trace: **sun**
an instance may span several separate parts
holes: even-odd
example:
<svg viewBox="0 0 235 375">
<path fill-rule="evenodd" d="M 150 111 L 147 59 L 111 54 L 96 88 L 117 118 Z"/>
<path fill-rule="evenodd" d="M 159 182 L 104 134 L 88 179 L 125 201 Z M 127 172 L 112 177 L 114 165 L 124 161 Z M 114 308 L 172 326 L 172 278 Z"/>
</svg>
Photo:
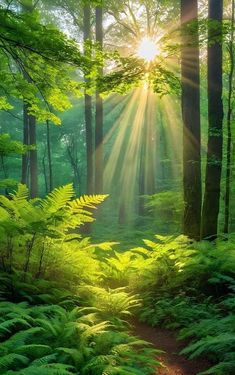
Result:
<svg viewBox="0 0 235 375">
<path fill-rule="evenodd" d="M 149 62 L 153 61 L 160 52 L 158 47 L 156 43 L 152 39 L 148 37 L 144 37 L 140 42 L 139 44 L 137 53 L 139 57 Z"/>
</svg>

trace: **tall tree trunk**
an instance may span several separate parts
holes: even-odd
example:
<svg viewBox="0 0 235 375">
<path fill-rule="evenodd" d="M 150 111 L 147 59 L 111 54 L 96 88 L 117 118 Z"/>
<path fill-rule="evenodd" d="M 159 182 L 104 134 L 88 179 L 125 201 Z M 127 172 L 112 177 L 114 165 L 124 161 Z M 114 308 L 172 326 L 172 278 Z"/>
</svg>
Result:
<svg viewBox="0 0 235 375">
<path fill-rule="evenodd" d="M 46 155 L 47 151 L 46 149 L 42 158 L 42 167 L 44 179 L 45 189 L 45 193 L 47 196 L 48 192 L 48 186 L 47 175 L 46 160 Z"/>
<path fill-rule="evenodd" d="M 148 89 L 144 120 L 142 125 L 141 140 L 140 168 L 139 169 L 139 216 L 144 216 L 146 212 L 145 208 L 145 204 L 144 195 L 150 195 L 154 194 L 155 190 L 155 177 L 154 158 L 154 154 L 155 144 L 153 144 L 154 137 L 153 130 L 153 126 L 154 120 L 152 111 L 153 107 L 152 96 L 153 94 Z"/>
<path fill-rule="evenodd" d="M 158 158 L 159 162 L 158 169 L 158 182 L 157 191 L 160 192 L 165 190 L 166 189 L 166 185 L 165 183 L 167 179 L 167 173 L 166 168 L 167 166 L 165 160 L 169 159 L 168 154 L 167 141 L 166 136 L 166 132 L 165 130 L 162 110 L 159 106 L 158 112 L 159 110 L 158 122 L 159 120 L 158 132 L 159 130 L 157 149 L 158 147 Z"/>
<path fill-rule="evenodd" d="M 87 185 L 86 189 L 88 194 L 92 194 L 94 189 L 93 188 L 94 179 L 93 172 L 93 149 L 92 114 L 92 97 L 85 93 L 85 99 L 84 97 L 85 105 L 85 118 L 86 140 L 86 149 L 87 171 Z M 90 5 L 85 5 L 84 8 L 83 20 L 84 36 L 84 46 L 85 44 L 84 51 L 85 55 L 89 55 L 90 53 L 89 49 L 87 48 L 85 43 L 91 39 L 91 12 Z"/>
<path fill-rule="evenodd" d="M 147 114 L 147 126 L 146 149 L 146 166 L 147 170 L 146 181 L 146 194 L 149 195 L 153 195 L 155 192 L 155 177 L 156 179 L 155 172 L 156 168 L 155 167 L 155 157 L 156 159 L 155 150 L 156 145 L 155 142 L 155 134 L 154 130 L 155 122 L 154 101 L 153 93 L 150 91 L 148 95 L 147 108 L 146 106 Z"/>
<path fill-rule="evenodd" d="M 37 163 L 36 136 L 36 118 L 33 116 L 28 114 L 28 105 L 24 103 L 23 111 L 24 109 L 24 115 L 23 136 L 23 140 L 26 144 L 35 145 L 35 149 L 30 151 L 25 155 L 23 155 L 22 160 L 22 182 L 27 184 L 28 176 L 28 165 L 29 167 L 29 180 L 30 178 L 29 186 L 30 194 L 31 198 L 36 198 L 38 191 L 38 167 Z M 34 10 L 35 4 L 31 0 L 26 3 L 21 4 L 23 12 L 30 13 Z M 31 82 L 31 79 L 25 71 L 24 73 L 24 78 L 29 82 Z"/>
<path fill-rule="evenodd" d="M 209 19 L 212 21 L 217 21 L 218 25 L 216 29 L 209 26 L 208 37 L 209 41 L 208 42 L 208 135 L 207 158 L 206 172 L 205 189 L 202 217 L 202 228 L 201 235 L 203 239 L 208 239 L 213 240 L 217 237 L 219 208 L 220 202 L 220 190 L 222 163 L 223 133 L 223 113 L 222 90 L 223 85 L 222 80 L 222 46 L 218 39 L 222 38 L 223 0 L 209 0 Z"/>
<path fill-rule="evenodd" d="M 46 128 L 47 146 L 47 154 L 48 162 L 49 180 L 49 191 L 50 193 L 53 189 L 53 172 L 52 165 L 51 148 L 50 132 L 50 128 L 49 121 L 47 120 L 46 124 Z"/>
<path fill-rule="evenodd" d="M 139 202 L 138 212 L 139 216 L 144 216 L 145 214 L 144 197 L 143 197 L 146 193 L 146 135 L 147 131 L 146 126 L 147 126 L 146 121 L 143 125 L 144 127 L 142 131 L 141 138 L 141 148 L 140 159 L 139 178 Z"/>
<path fill-rule="evenodd" d="M 27 145 L 34 145 L 35 149 L 29 151 L 24 155 L 22 157 L 22 175 L 21 182 L 29 186 L 29 189 L 31 198 L 36 198 L 38 191 L 38 164 L 37 159 L 36 138 L 36 118 L 33 116 L 28 114 L 27 104 L 25 104 L 23 109 L 24 113 L 23 136 L 23 143 Z"/>
<path fill-rule="evenodd" d="M 187 24 L 192 21 L 196 23 L 198 19 L 198 4 L 197 0 L 181 0 L 181 14 L 182 36 L 182 62 L 181 66 L 182 82 L 182 105 L 183 127 L 183 177 L 184 199 L 183 233 L 189 237 L 199 241 L 200 237 L 201 211 L 201 202 L 202 198 L 201 187 L 201 142 L 200 119 L 200 69 L 199 54 L 198 31 L 198 26 L 194 27 L 194 31 L 193 35 L 189 32 Z"/>
<path fill-rule="evenodd" d="M 29 169 L 29 151 L 26 152 L 26 153 L 22 155 L 22 173 L 21 180 L 22 184 L 28 185 L 29 179 L 28 173 Z M 27 104 L 24 103 L 23 106 L 23 144 L 28 145 L 29 145 L 29 125 L 28 121 Z"/>
<path fill-rule="evenodd" d="M 234 64 L 234 29 L 235 19 L 234 15 L 235 9 L 235 0 L 232 0 L 232 10 L 231 27 L 231 31 L 229 44 L 228 49 L 230 60 L 229 84 L 228 97 L 227 123 L 227 145 L 226 176 L 225 199 L 225 208 L 224 229 L 224 233 L 227 234 L 229 233 L 229 227 L 230 205 L 230 196 L 231 174 L 231 167 L 232 135 L 232 128 L 231 130 L 233 106 L 232 103 L 233 86 Z"/>
<path fill-rule="evenodd" d="M 30 145 L 34 145 L 36 147 L 32 150 L 30 150 L 30 194 L 31 198 L 35 198 L 37 196 L 38 192 L 38 165 L 37 160 L 36 137 L 36 120 L 34 116 L 28 114 L 29 118 L 29 135 Z"/>
<path fill-rule="evenodd" d="M 96 104 L 95 127 L 95 192 L 98 194 L 103 193 L 103 101 L 98 91 L 96 93 Z M 102 7 L 97 6 L 96 9 L 96 41 L 99 43 L 101 50 L 103 45 L 103 11 Z M 99 74 L 103 75 L 102 69 L 100 69 Z"/>
</svg>

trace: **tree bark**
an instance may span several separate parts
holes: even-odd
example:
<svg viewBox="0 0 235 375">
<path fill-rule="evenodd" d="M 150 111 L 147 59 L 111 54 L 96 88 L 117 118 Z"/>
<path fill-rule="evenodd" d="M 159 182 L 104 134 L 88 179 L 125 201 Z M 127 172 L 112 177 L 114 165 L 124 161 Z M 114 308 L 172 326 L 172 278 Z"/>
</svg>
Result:
<svg viewBox="0 0 235 375">
<path fill-rule="evenodd" d="M 28 176 L 29 168 L 29 152 L 27 151 L 26 153 L 22 155 L 22 175 L 21 180 L 22 184 L 28 185 L 29 179 L 29 174 Z M 25 104 L 23 104 L 23 144 L 28 145 L 29 145 L 29 127 L 27 109 L 27 105 Z"/>
<path fill-rule="evenodd" d="M 35 145 L 35 149 L 30 151 L 25 155 L 23 155 L 22 160 L 22 182 L 28 184 L 31 198 L 36 198 L 38 191 L 38 167 L 37 163 L 36 136 L 36 118 L 28 113 L 28 105 L 24 104 L 24 115 L 23 136 L 23 140 L 26 145 Z M 34 10 L 35 5 L 31 0 L 26 4 L 21 4 L 23 12 L 30 13 Z M 30 82 L 31 81 L 30 77 L 25 74 L 24 78 Z M 29 184 L 28 181 L 28 166 L 29 168 Z"/>
<path fill-rule="evenodd" d="M 232 0 L 232 8 L 231 27 L 231 31 L 229 44 L 228 49 L 230 60 L 229 84 L 228 95 L 228 99 L 227 122 L 227 144 L 226 167 L 226 176 L 225 199 L 225 206 L 224 229 L 224 233 L 227 234 L 229 233 L 229 227 L 230 205 L 230 198 L 231 176 L 231 163 L 232 141 L 232 128 L 231 130 L 233 107 L 232 102 L 233 86 L 234 64 L 234 27 L 235 19 L 234 15 L 235 7 L 235 0 Z"/>
<path fill-rule="evenodd" d="M 198 20 L 198 4 L 197 0 L 181 0 L 181 14 L 182 36 L 182 61 L 181 65 L 182 87 L 182 106 L 183 128 L 183 179 L 184 201 L 183 232 L 188 237 L 196 240 L 200 240 L 201 208 L 202 195 L 201 180 L 201 140 L 200 117 L 200 70 L 199 51 L 198 28 L 197 22 Z M 196 24 L 191 33 L 190 25 L 192 21 Z"/>
<path fill-rule="evenodd" d="M 209 20 L 218 22 L 217 28 L 209 27 L 208 34 L 208 135 L 207 158 L 205 188 L 202 217 L 202 228 L 201 235 L 202 239 L 214 240 L 217 236 L 218 226 L 218 220 L 220 200 L 220 190 L 222 163 L 223 133 L 223 113 L 222 90 L 223 85 L 222 80 L 222 29 L 223 7 L 223 0 L 209 0 Z M 221 38 L 221 42 L 217 40 Z"/>
<path fill-rule="evenodd" d="M 155 143 L 152 142 L 154 141 L 153 126 L 154 120 L 152 114 L 153 103 L 152 102 L 152 93 L 148 89 L 147 95 L 147 99 L 145 111 L 145 115 L 144 120 L 142 125 L 143 127 L 141 134 L 141 152 L 140 157 L 139 180 L 139 207 L 138 211 L 140 216 L 144 216 L 146 214 L 145 205 L 144 195 L 153 195 L 155 191 L 155 176 L 154 159 L 154 155 Z"/>
<path fill-rule="evenodd" d="M 101 97 L 99 92 L 97 90 L 96 95 L 96 104 L 95 127 L 95 192 L 98 194 L 103 193 L 103 101 Z M 102 7 L 96 7 L 96 41 L 99 43 L 101 50 L 103 45 L 103 11 Z M 102 75 L 103 73 L 102 69 L 100 69 L 98 74 Z"/>
<path fill-rule="evenodd" d="M 35 198 L 37 196 L 38 192 L 38 165 L 37 160 L 36 137 L 36 120 L 34 116 L 30 115 L 28 115 L 29 119 L 29 137 L 30 145 L 34 145 L 35 149 L 29 151 L 30 157 L 30 194 L 31 198 Z"/>
<path fill-rule="evenodd" d="M 87 171 L 87 182 L 86 184 L 87 194 L 92 194 L 94 190 L 93 185 L 94 181 L 93 170 L 93 143 L 92 120 L 92 97 L 85 92 L 85 99 L 84 97 L 85 105 L 85 118 L 86 140 L 86 149 Z M 91 12 L 90 5 L 85 5 L 83 10 L 84 14 L 83 13 L 84 43 L 84 51 L 85 55 L 90 54 L 90 51 L 86 47 L 85 43 L 91 39 Z M 89 81 L 85 78 L 86 82 Z"/>
<path fill-rule="evenodd" d="M 53 189 L 53 175 L 52 162 L 51 149 L 50 132 L 50 127 L 49 122 L 47 119 L 46 126 L 47 144 L 47 154 L 48 162 L 49 180 L 49 191 L 50 193 Z"/>
</svg>

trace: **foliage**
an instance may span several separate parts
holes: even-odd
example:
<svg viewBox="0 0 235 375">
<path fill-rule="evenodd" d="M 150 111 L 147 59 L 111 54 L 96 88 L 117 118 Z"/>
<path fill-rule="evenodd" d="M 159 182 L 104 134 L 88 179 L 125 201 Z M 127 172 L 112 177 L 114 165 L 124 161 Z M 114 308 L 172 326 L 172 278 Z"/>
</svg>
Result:
<svg viewBox="0 0 235 375">
<path fill-rule="evenodd" d="M 182 193 L 175 191 L 163 191 L 150 196 L 146 196 L 146 203 L 145 205 L 148 210 L 153 216 L 156 221 L 167 223 L 168 226 L 172 225 L 171 226 L 180 232 L 179 226 L 182 220 L 183 208 L 183 204 L 184 206 L 183 200 Z"/>
<path fill-rule="evenodd" d="M 79 249 L 89 248 L 86 250 L 92 254 L 92 250 L 88 245 L 89 241 L 81 238 L 77 230 L 82 224 L 93 221 L 91 210 L 105 199 L 105 196 L 85 196 L 78 199 L 72 199 L 74 192 L 72 184 L 63 187 L 54 189 L 48 196 L 43 199 L 28 200 L 28 189 L 23 185 L 19 185 L 18 190 L 12 194 L 10 200 L 3 196 L 0 196 L 0 208 L 1 212 L 0 227 L 1 238 L 0 242 L 1 246 L 1 267 L 5 270 L 11 270 L 15 268 L 26 273 L 30 270 L 36 275 L 48 274 L 51 272 L 59 276 L 60 265 L 64 265 L 66 270 L 66 265 L 71 265 L 74 260 L 71 256 L 73 252 L 75 257 L 80 256 Z M 73 276 L 78 273 L 77 277 L 79 277 L 78 269 L 76 269 Z M 69 263 L 64 262 L 69 257 Z M 61 253 L 64 258 L 62 262 Z M 82 266 L 78 264 L 78 268 Z"/>
<path fill-rule="evenodd" d="M 28 146 L 24 145 L 20 142 L 11 140 L 11 138 L 9 134 L 5 133 L 4 134 L 0 134 L 0 156 L 3 157 L 8 156 L 12 154 L 16 154 L 21 155 L 25 153 L 29 150 L 34 148 L 32 144 L 32 146 Z"/>
<path fill-rule="evenodd" d="M 179 339 L 189 338 L 192 342 L 181 352 L 191 358 L 204 355 L 210 360 L 213 366 L 204 374 L 234 374 L 234 362 L 235 349 L 234 342 L 234 322 L 235 316 L 234 311 L 235 271 L 234 240 L 231 236 L 230 241 L 219 240 L 215 243 L 193 243 L 184 237 L 165 237 L 157 235 L 154 241 L 143 240 L 147 248 L 139 247 L 124 253 L 115 253 L 114 257 L 106 259 L 106 266 L 105 271 L 108 283 L 112 280 L 117 284 L 120 280 L 132 290 L 141 293 L 143 300 L 143 306 L 139 310 L 140 319 L 151 325 L 158 325 L 173 329 L 180 329 Z"/>
<path fill-rule="evenodd" d="M 4 301 L 0 303 L 0 334 L 1 338 L 0 361 L 0 374 L 72 374 L 76 372 L 83 374 L 123 374 L 127 373 L 132 374 L 152 374 L 151 365 L 156 364 L 151 358 L 154 352 L 146 347 L 144 342 L 123 332 L 115 332 L 115 326 L 111 326 L 108 321 L 102 321 L 94 314 L 84 315 L 83 310 L 75 305 L 69 309 L 57 304 L 30 305 L 26 302 L 15 303 Z M 66 301 L 61 303 L 66 307 Z"/>
<path fill-rule="evenodd" d="M 20 184 L 17 191 L 11 195 L 11 200 L 0 195 L 1 222 L 1 268 L 6 271 L 0 274 L 0 339 L 1 343 L 0 356 L 0 374 L 71 374 L 77 372 L 84 374 L 117 374 L 152 374 L 159 362 L 154 359 L 156 351 L 148 347 L 147 343 L 129 334 L 129 325 L 124 321 L 139 304 L 138 297 L 129 293 L 125 288 L 107 289 L 102 286 L 104 277 L 100 260 L 96 254 L 97 247 L 104 253 L 110 252 L 112 243 L 91 244 L 89 239 L 83 238 L 74 230 L 84 223 L 92 221 L 91 210 L 104 200 L 105 196 L 85 196 L 74 199 L 72 184 L 56 189 L 43 199 L 29 200 L 27 188 Z M 41 278 L 42 274 L 47 280 Z"/>
<path fill-rule="evenodd" d="M 62 111 L 71 107 L 71 104 L 67 94 L 81 95 L 81 86 L 70 77 L 71 71 L 70 64 L 77 66 L 83 70 L 89 64 L 86 58 L 82 56 L 76 44 L 59 31 L 53 25 L 45 26 L 40 23 L 38 14 L 34 13 L 21 13 L 7 9 L 0 8 L 0 38 L 2 42 L 1 47 L 1 64 L 2 90 L 8 97 L 20 99 L 27 103 L 29 113 L 37 117 L 39 121 L 49 120 L 59 125 L 61 120 L 50 110 Z M 12 106 L 4 96 L 1 100 L 3 109 L 11 109 Z"/>
</svg>

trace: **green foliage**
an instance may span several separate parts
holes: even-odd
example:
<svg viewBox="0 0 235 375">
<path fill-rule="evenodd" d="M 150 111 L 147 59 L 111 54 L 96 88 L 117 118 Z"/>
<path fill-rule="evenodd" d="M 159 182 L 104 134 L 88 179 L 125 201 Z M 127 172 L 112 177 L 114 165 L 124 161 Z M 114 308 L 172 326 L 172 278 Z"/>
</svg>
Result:
<svg viewBox="0 0 235 375">
<path fill-rule="evenodd" d="M 173 230 L 180 232 L 180 228 L 182 219 L 183 209 L 183 198 L 182 193 L 175 191 L 163 191 L 150 196 L 146 196 L 146 203 L 145 205 L 148 210 L 153 216 L 156 222 L 163 222 L 168 224 L 168 230 L 173 227 Z"/>
<path fill-rule="evenodd" d="M 206 356 L 211 362 L 213 366 L 204 374 L 233 374 L 235 369 L 234 365 L 235 345 L 234 337 L 235 305 L 234 301 L 235 283 L 235 268 L 234 241 L 233 237 L 228 241 L 219 240 L 215 243 L 202 242 L 198 243 L 192 243 L 186 238 L 182 236 L 176 238 L 172 236 L 167 237 L 156 235 L 154 241 L 144 240 L 145 247 L 139 247 L 123 253 L 118 252 L 106 257 L 104 267 L 105 279 L 107 284 L 128 286 L 131 290 L 140 294 L 143 299 L 143 303 L 139 310 L 139 318 L 149 324 L 179 330 L 179 339 L 189 339 L 191 343 L 181 352 L 191 358 Z"/>
<path fill-rule="evenodd" d="M 83 71 L 88 70 L 95 64 L 91 65 L 86 57 L 83 57 L 78 47 L 75 42 L 69 39 L 55 27 L 51 25 L 46 26 L 40 23 L 38 14 L 34 12 L 21 13 L 0 7 L 0 35 L 2 43 L 0 48 L 1 58 L 1 69 L 2 89 L 6 96 L 2 96 L 0 102 L 1 109 L 10 111 L 13 107 L 11 101 L 12 97 L 23 101 L 28 107 L 28 112 L 42 122 L 48 120 L 58 124 L 62 123 L 59 118 L 52 110 L 57 111 L 63 111 L 71 107 L 70 95 L 80 96 L 82 91 L 82 85 L 72 79 L 71 76 L 72 70 L 70 65 L 78 67 Z M 11 97 L 10 102 L 7 97 Z"/>
<path fill-rule="evenodd" d="M 186 252 L 188 259 L 184 255 L 175 259 L 175 266 L 179 268 L 180 274 L 176 275 L 176 279 L 166 287 L 171 294 L 171 296 L 163 298 L 159 297 L 155 303 L 152 302 L 152 312 L 147 307 L 142 316 L 154 324 L 160 323 L 172 328 L 183 328 L 180 332 L 180 338 L 193 338 L 192 343 L 181 352 L 193 358 L 202 355 L 207 356 L 212 362 L 220 364 L 214 366 L 205 373 L 218 374 L 233 374 L 235 368 L 233 360 L 235 351 L 234 340 L 234 309 L 233 305 L 235 285 L 234 260 L 233 242 L 228 242 L 218 241 L 217 245 L 211 245 L 210 249 L 208 244 L 204 243 L 193 246 L 194 250 L 190 253 Z M 182 293 L 182 295 L 177 296 L 172 285 L 174 282 L 178 287 L 178 293 Z M 176 295 L 172 299 L 172 295 Z"/>
<path fill-rule="evenodd" d="M 1 222 L 1 268 L 10 272 L 0 274 L 0 374 L 71 374 L 77 372 L 90 375 L 115 374 L 133 374 L 151 375 L 159 362 L 154 359 L 156 352 L 143 341 L 129 334 L 129 325 L 124 321 L 139 304 L 138 297 L 129 293 L 125 288 L 111 289 L 102 288 L 103 271 L 102 261 L 97 258 L 96 251 L 97 247 L 105 254 L 111 250 L 111 243 L 106 243 L 94 245 L 77 233 L 77 228 L 85 222 L 92 221 L 91 210 L 104 200 L 106 196 L 85 196 L 75 199 L 72 184 L 56 189 L 45 198 L 29 200 L 27 187 L 19 184 L 17 192 L 11 194 L 10 199 L 0 195 Z M 48 280 L 38 278 L 43 274 Z"/>
<path fill-rule="evenodd" d="M 27 146 L 22 144 L 21 142 L 12 140 L 9 134 L 3 133 L 5 134 L 0 134 L 0 156 L 4 157 L 12 154 L 16 154 L 21 155 L 27 152 L 28 150 L 33 149 L 33 146 Z"/>
<path fill-rule="evenodd" d="M 151 349 L 143 349 L 144 342 L 128 335 L 123 332 L 117 332 L 107 322 L 99 320 L 95 315 L 83 315 L 82 310 L 77 307 L 68 310 L 58 305 L 39 305 L 31 306 L 25 302 L 18 303 L 0 302 L 0 338 L 1 342 L 0 357 L 0 374 L 7 374 L 37 374 L 71 374 L 75 371 L 84 374 L 100 374 L 109 373 L 112 364 L 112 374 L 118 374 L 119 369 L 124 372 L 126 366 L 129 366 L 130 374 L 138 373 L 138 365 L 143 367 L 142 374 L 151 374 L 151 355 L 153 354 Z M 145 361 L 149 360 L 149 368 L 145 367 Z"/>
<path fill-rule="evenodd" d="M 23 185 L 19 185 L 18 191 L 12 194 L 10 200 L 4 196 L 0 196 L 0 208 L 1 212 L 0 227 L 1 238 L 0 242 L 1 262 L 1 267 L 6 270 L 18 269 L 27 273 L 31 269 L 32 273 L 36 275 L 47 274 L 51 272 L 55 272 L 54 268 L 57 264 L 58 278 L 60 268 L 64 266 L 66 270 L 67 263 L 72 269 L 72 263 L 82 254 L 77 250 L 87 248 L 87 252 L 93 253 L 89 246 L 89 240 L 82 239 L 77 230 L 84 223 L 93 221 L 92 215 L 90 209 L 104 200 L 106 196 L 86 196 L 73 200 L 74 192 L 72 184 L 63 187 L 54 189 L 45 199 L 28 200 L 28 189 Z M 82 272 L 81 265 L 77 261 L 78 269 L 75 262 L 74 270 L 71 274 L 71 277 L 77 273 L 77 279 L 79 276 L 78 267 Z M 69 257 L 69 263 L 66 262 Z"/>
</svg>

